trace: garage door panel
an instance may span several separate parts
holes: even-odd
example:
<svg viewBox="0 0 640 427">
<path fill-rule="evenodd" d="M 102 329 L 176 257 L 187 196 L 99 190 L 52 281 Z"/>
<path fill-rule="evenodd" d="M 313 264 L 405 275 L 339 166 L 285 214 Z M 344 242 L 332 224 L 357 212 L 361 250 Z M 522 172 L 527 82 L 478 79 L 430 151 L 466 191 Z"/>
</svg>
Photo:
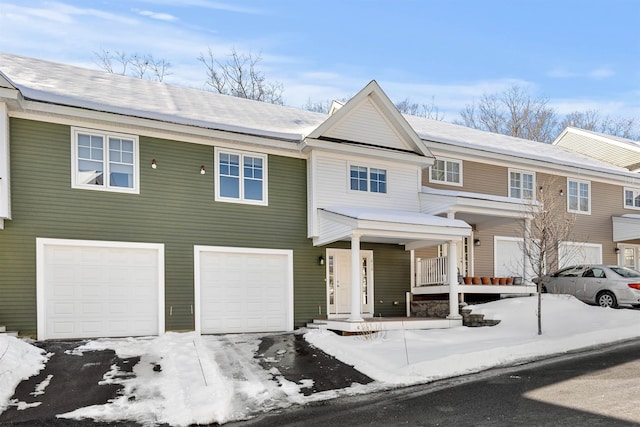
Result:
<svg viewBox="0 0 640 427">
<path fill-rule="evenodd" d="M 38 311 L 43 320 L 39 325 L 38 336 L 47 339 L 84 338 L 150 335 L 157 335 L 160 331 L 160 307 L 162 285 L 159 273 L 162 261 L 161 245 L 120 243 L 114 242 L 81 242 L 74 246 L 74 241 L 59 241 L 55 239 L 39 239 L 39 255 L 38 268 L 43 270 L 39 275 L 38 296 L 43 312 Z"/>
<path fill-rule="evenodd" d="M 291 268 L 289 254 L 281 252 L 276 254 L 267 250 L 263 253 L 248 253 L 240 251 L 227 252 L 220 250 L 209 251 L 205 248 L 198 253 L 199 260 L 198 281 L 200 300 L 200 332 L 205 333 L 250 332 L 281 331 L 287 330 L 289 312 L 287 303 L 291 297 L 290 293 L 289 270 Z"/>
</svg>

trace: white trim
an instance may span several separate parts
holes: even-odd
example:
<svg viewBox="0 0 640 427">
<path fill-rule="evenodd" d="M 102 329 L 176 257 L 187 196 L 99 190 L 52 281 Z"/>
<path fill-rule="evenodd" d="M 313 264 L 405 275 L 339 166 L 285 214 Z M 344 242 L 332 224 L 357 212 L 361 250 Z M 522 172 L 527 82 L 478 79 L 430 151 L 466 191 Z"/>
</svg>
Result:
<svg viewBox="0 0 640 427">
<path fill-rule="evenodd" d="M 436 183 L 444 185 L 463 187 L 463 161 L 458 159 L 449 158 L 443 157 L 436 157 L 436 158 L 431 166 L 429 166 L 428 171 L 429 183 Z M 450 182 L 446 180 L 447 172 L 447 163 L 455 163 L 459 165 L 459 182 Z M 433 165 L 439 161 L 445 161 L 445 170 L 444 172 L 445 176 L 445 180 L 439 180 L 433 179 L 432 174 Z"/>
<path fill-rule="evenodd" d="M 70 130 L 71 142 L 71 187 L 75 189 L 82 189 L 121 193 L 140 194 L 140 176 L 139 139 L 137 135 L 127 134 L 115 132 L 71 126 Z M 88 185 L 78 183 L 78 135 L 80 133 L 99 136 L 103 138 L 103 185 Z M 110 173 L 109 144 L 109 137 L 126 139 L 133 141 L 134 158 L 133 163 L 133 188 L 110 186 L 108 182 Z"/>
<path fill-rule="evenodd" d="M 10 147 L 9 120 L 7 104 L 0 101 L 0 229 L 3 229 L 3 219 L 11 219 L 11 197 L 10 174 Z"/>
<path fill-rule="evenodd" d="M 508 168 L 507 179 L 508 180 L 507 185 L 509 197 L 517 198 L 511 194 L 512 187 L 511 184 L 511 173 L 516 173 L 520 174 L 521 185 L 520 188 L 522 194 L 524 190 L 522 186 L 522 175 L 526 174 L 532 176 L 532 198 L 528 199 L 524 197 L 517 197 L 518 199 L 527 200 L 531 200 L 536 201 L 536 173 L 533 171 L 514 168 Z"/>
<path fill-rule="evenodd" d="M 573 178 L 571 177 L 567 177 L 567 189 L 566 193 L 567 212 L 586 215 L 591 215 L 592 197 L 592 188 L 591 181 L 587 180 Z M 578 184 L 578 205 L 579 207 L 580 197 L 579 192 L 580 188 L 580 184 L 588 184 L 589 191 L 588 196 L 588 211 L 583 211 L 579 209 L 575 210 L 570 208 L 570 194 L 569 183 L 574 182 Z"/>
<path fill-rule="evenodd" d="M 263 153 L 215 147 L 214 152 L 215 196 L 215 201 L 222 202 L 245 204 L 264 206 L 268 206 L 268 155 Z M 239 198 L 222 197 L 220 194 L 220 167 L 219 158 L 221 153 L 226 154 L 236 155 L 240 157 L 239 164 Z M 243 160 L 245 156 L 249 157 L 260 158 L 263 163 L 262 192 L 263 200 L 255 200 L 245 199 L 244 194 L 244 183 L 245 179 L 244 174 Z"/>
<path fill-rule="evenodd" d="M 69 246 L 82 247 L 107 248 L 149 249 L 158 251 L 158 331 L 159 335 L 165 334 L 165 281 L 164 244 L 114 241 L 78 240 L 70 239 L 36 238 L 36 281 L 37 315 L 37 336 L 39 340 L 43 340 L 48 339 L 46 328 L 46 306 L 44 297 L 45 295 L 45 246 Z"/>
<path fill-rule="evenodd" d="M 293 330 L 294 322 L 294 316 L 293 289 L 294 285 L 293 250 L 287 249 L 254 248 L 242 247 L 234 247 L 194 245 L 194 310 L 195 332 L 201 334 L 201 320 L 200 316 L 201 310 L 201 287 L 202 285 L 200 275 L 200 256 L 203 252 L 249 254 L 280 255 L 287 255 L 287 301 L 286 326 L 287 330 Z"/>
</svg>

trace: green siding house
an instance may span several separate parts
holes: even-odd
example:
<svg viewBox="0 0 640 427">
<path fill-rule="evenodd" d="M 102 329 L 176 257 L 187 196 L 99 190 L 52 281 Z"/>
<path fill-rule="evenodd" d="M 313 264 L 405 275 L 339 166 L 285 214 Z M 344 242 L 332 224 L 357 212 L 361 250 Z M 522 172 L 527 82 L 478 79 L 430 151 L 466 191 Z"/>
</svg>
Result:
<svg viewBox="0 0 640 427">
<path fill-rule="evenodd" d="M 411 288 L 411 254 L 404 245 L 412 242 L 457 239 L 470 233 L 467 223 L 420 214 L 418 199 L 421 171 L 434 161 L 428 149 L 374 82 L 332 116 L 5 54 L 0 55 L 0 258 L 0 324 L 38 340 L 162 334 L 169 330 L 194 330 L 205 333 L 288 331 L 319 318 L 360 320 L 371 316 L 405 316 L 405 295 Z"/>
</svg>

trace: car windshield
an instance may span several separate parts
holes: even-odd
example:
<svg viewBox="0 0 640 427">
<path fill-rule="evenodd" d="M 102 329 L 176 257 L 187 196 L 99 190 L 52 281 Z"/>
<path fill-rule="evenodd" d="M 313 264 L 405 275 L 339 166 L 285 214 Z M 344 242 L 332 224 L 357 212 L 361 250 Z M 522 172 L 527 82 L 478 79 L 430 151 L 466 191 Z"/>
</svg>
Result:
<svg viewBox="0 0 640 427">
<path fill-rule="evenodd" d="M 610 267 L 611 270 L 617 274 L 623 277 L 634 278 L 640 277 L 640 272 L 637 271 L 626 267 Z"/>
</svg>

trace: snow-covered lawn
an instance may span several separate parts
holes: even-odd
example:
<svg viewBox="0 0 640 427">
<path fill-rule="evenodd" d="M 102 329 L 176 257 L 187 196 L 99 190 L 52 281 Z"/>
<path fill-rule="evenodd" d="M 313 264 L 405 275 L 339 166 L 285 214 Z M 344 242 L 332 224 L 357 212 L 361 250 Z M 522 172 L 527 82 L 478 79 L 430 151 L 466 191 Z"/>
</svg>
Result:
<svg viewBox="0 0 640 427">
<path fill-rule="evenodd" d="M 196 423 L 226 422 L 250 417 L 259 412 L 311 401 L 333 398 L 340 395 L 362 393 L 436 380 L 578 349 L 640 336 L 640 310 L 621 309 L 615 310 L 585 305 L 572 297 L 545 294 L 543 304 L 543 335 L 537 336 L 536 297 L 511 298 L 473 307 L 474 311 L 502 320 L 497 326 L 478 328 L 460 327 L 446 330 L 396 331 L 381 332 L 367 338 L 360 336 L 341 337 L 330 332 L 314 330 L 306 332 L 305 338 L 315 346 L 351 365 L 376 381 L 367 385 L 355 385 L 346 389 L 304 396 L 301 389 L 309 385 L 307 380 L 298 384 L 285 380 L 276 369 L 265 371 L 254 357 L 260 342 L 260 335 L 250 334 L 219 336 L 199 336 L 194 333 L 168 333 L 160 337 L 94 340 L 77 349 L 78 353 L 101 349 L 114 349 L 120 357 L 141 356 L 141 360 L 134 368 L 135 378 L 122 377 L 115 369 L 106 375 L 104 381 L 122 384 L 125 388 L 122 396 L 104 405 L 83 408 L 60 416 L 71 418 L 92 418 L 103 421 L 136 420 L 147 425 L 162 423 L 181 426 Z M 42 368 L 47 358 L 39 349 L 14 338 L 0 336 L 0 410 L 6 407 L 16 385 Z"/>
</svg>

